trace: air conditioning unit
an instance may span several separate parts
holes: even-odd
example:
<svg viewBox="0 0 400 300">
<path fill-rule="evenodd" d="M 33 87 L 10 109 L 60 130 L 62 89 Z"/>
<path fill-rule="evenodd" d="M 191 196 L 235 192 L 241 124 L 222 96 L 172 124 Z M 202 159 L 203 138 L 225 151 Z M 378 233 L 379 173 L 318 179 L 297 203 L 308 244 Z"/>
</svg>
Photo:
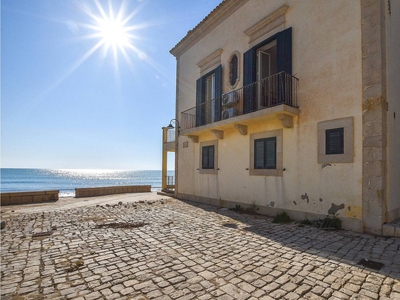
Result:
<svg viewBox="0 0 400 300">
<path fill-rule="evenodd" d="M 237 104 L 239 101 L 240 96 L 238 91 L 233 91 L 222 95 L 222 105 L 225 106 L 231 106 Z"/>
<path fill-rule="evenodd" d="M 234 117 L 238 115 L 238 110 L 235 108 L 227 108 L 229 109 L 225 109 L 222 113 L 222 118 L 223 120 Z"/>
</svg>

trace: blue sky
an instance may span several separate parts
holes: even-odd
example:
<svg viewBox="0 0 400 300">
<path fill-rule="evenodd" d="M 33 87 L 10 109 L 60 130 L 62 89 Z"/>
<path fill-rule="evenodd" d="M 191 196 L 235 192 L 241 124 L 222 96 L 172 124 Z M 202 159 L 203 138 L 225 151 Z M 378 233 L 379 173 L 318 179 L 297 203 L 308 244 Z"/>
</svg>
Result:
<svg viewBox="0 0 400 300">
<path fill-rule="evenodd" d="M 91 0 L 1 0 L 1 167 L 36 168 L 122 169 L 130 170 L 161 169 L 161 127 L 168 125 L 175 112 L 175 78 L 176 60 L 168 51 L 175 45 L 214 8 L 219 4 L 221 0 L 129 0 L 123 1 Z M 105 16 L 110 18 L 111 10 L 115 20 L 120 10 L 124 31 L 131 36 L 125 38 L 122 49 L 114 52 L 111 45 L 114 41 L 106 39 L 104 30 L 97 30 Z M 174 168 L 171 160 L 168 168 Z"/>
</svg>

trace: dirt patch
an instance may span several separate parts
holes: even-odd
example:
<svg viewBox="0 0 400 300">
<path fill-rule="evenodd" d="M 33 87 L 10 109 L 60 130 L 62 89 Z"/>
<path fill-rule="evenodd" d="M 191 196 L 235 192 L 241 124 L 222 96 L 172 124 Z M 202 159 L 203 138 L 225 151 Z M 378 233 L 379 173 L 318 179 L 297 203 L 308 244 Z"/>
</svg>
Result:
<svg viewBox="0 0 400 300">
<path fill-rule="evenodd" d="M 43 232 L 39 232 L 32 234 L 32 238 L 44 237 L 49 236 L 53 234 L 53 231 L 47 231 Z"/>
<path fill-rule="evenodd" d="M 100 224 L 96 225 L 95 229 L 106 228 L 135 228 L 142 227 L 146 225 L 148 225 L 148 223 L 142 222 L 133 223 L 121 222 L 115 222 L 117 223 L 112 223 Z"/>
</svg>

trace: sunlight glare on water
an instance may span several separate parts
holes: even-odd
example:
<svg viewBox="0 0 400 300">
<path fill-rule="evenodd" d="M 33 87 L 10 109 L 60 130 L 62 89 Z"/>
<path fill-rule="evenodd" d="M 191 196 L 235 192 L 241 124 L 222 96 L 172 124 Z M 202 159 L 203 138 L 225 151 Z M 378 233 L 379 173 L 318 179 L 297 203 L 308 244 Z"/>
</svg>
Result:
<svg viewBox="0 0 400 300">
<path fill-rule="evenodd" d="M 60 197 L 72 197 L 75 193 L 75 188 L 115 186 L 128 185 L 151 185 L 153 191 L 159 191 L 161 188 L 161 170 L 155 170 L 134 171 L 114 170 L 84 169 L 58 169 L 54 170 L 48 169 L 1 169 L 1 191 L 3 192 L 45 190 L 60 190 Z M 173 176 L 175 172 L 169 171 L 167 176 Z"/>
</svg>

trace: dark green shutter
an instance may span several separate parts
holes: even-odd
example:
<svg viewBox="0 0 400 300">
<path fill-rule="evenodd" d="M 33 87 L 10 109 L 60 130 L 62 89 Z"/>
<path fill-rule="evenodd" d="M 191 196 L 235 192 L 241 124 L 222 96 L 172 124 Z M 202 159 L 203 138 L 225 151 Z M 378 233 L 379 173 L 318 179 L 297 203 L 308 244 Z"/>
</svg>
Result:
<svg viewBox="0 0 400 300">
<path fill-rule="evenodd" d="M 214 169 L 214 146 L 205 146 L 203 147 L 202 148 L 202 169 Z"/>
<path fill-rule="evenodd" d="M 254 143 L 254 169 L 263 169 L 264 167 L 264 152 L 265 154 L 264 147 L 264 140 L 255 140 Z"/>
<path fill-rule="evenodd" d="M 269 138 L 259 139 L 254 141 L 254 169 L 276 169 L 276 137 Z"/>
<path fill-rule="evenodd" d="M 208 168 L 210 169 L 214 169 L 214 146 L 211 146 L 209 147 L 208 160 L 209 158 L 208 163 Z"/>
<path fill-rule="evenodd" d="M 292 89 L 290 77 L 288 76 L 292 74 L 292 27 L 280 32 L 276 35 L 277 45 L 277 71 L 279 74 L 277 79 L 278 89 L 278 103 L 292 104 L 292 97 L 291 89 Z"/>
<path fill-rule="evenodd" d="M 254 87 L 256 85 L 250 85 L 256 81 L 256 52 L 254 48 L 253 48 L 244 53 L 243 58 L 243 87 L 244 85 L 243 94 L 244 97 L 243 106 L 244 104 L 243 111 L 244 114 L 251 112 L 255 110 Z"/>
<path fill-rule="evenodd" d="M 344 128 L 334 128 L 336 129 L 332 129 L 326 130 L 326 155 L 337 154 L 343 154 L 344 152 Z"/>
<path fill-rule="evenodd" d="M 275 137 L 273 138 L 269 138 L 265 140 L 265 144 L 266 144 L 265 148 L 266 148 L 265 154 L 266 156 L 266 160 L 265 158 L 266 166 L 265 164 L 266 169 L 276 169 L 276 139 Z"/>
<path fill-rule="evenodd" d="M 219 65 L 215 70 L 215 101 L 214 106 L 215 104 L 214 120 L 215 122 L 221 120 L 221 107 L 222 87 L 222 65 Z"/>
<path fill-rule="evenodd" d="M 196 127 L 202 125 L 202 119 L 204 119 L 204 114 L 202 114 L 202 103 L 204 102 L 203 98 L 204 100 L 203 84 L 204 80 L 203 78 L 199 78 L 196 82 Z"/>
<path fill-rule="evenodd" d="M 277 43 L 277 71 L 278 73 L 283 71 L 284 72 L 288 74 L 292 74 L 292 27 L 291 27 L 287 29 L 278 33 L 277 33 L 276 37 Z"/>
<path fill-rule="evenodd" d="M 202 169 L 207 169 L 208 167 L 208 149 L 207 147 L 203 147 L 202 150 Z"/>
</svg>

